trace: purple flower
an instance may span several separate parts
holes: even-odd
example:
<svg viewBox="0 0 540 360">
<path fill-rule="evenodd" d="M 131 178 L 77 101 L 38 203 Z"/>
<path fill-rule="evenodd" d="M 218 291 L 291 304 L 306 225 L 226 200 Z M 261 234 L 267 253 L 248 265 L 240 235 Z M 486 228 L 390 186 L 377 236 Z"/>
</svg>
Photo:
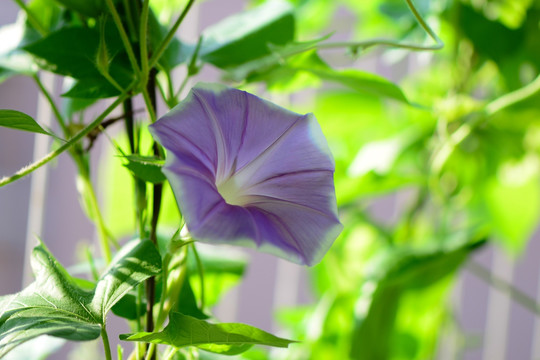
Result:
<svg viewBox="0 0 540 360">
<path fill-rule="evenodd" d="M 310 265 L 318 263 L 343 228 L 338 219 L 333 179 L 334 162 L 325 139 L 313 114 L 299 115 L 246 92 L 214 84 L 197 84 L 183 102 L 150 127 L 152 134 L 168 151 L 167 161 L 163 170 L 171 185 L 190 232 L 195 239 L 210 243 L 222 243 L 246 246 L 257 246 L 261 250 L 295 262 Z"/>
</svg>

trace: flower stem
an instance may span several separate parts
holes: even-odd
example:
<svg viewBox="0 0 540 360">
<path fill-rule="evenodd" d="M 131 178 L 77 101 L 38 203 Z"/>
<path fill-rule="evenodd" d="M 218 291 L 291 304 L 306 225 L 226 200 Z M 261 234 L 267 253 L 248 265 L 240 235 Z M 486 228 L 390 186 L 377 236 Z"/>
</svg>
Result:
<svg viewBox="0 0 540 360">
<path fill-rule="evenodd" d="M 149 71 L 148 58 L 148 43 L 147 39 L 148 33 L 148 26 L 149 4 L 149 0 L 144 0 L 142 5 L 142 9 L 140 21 L 140 32 L 139 36 L 140 48 L 140 53 L 142 73 L 146 77 Z"/>
<path fill-rule="evenodd" d="M 103 325 L 101 329 L 101 335 L 105 352 L 105 354 L 106 360 L 112 360 L 112 358 L 109 340 L 105 325 Z"/>
<path fill-rule="evenodd" d="M 170 347 L 172 348 L 169 349 L 171 349 L 169 353 L 165 359 L 166 360 L 172 360 L 175 355 L 178 351 L 178 349 Z"/>
<path fill-rule="evenodd" d="M 201 260 L 199 256 L 198 252 L 194 243 L 191 243 L 190 246 L 193 251 L 197 264 L 198 271 L 200 280 L 200 306 L 201 310 L 204 310 L 205 304 L 205 295 L 204 274 L 204 268 Z"/>
<path fill-rule="evenodd" d="M 4 186 L 17 180 L 25 176 L 49 162 L 70 148 L 93 130 L 100 125 L 100 124 L 105 118 L 108 115 L 120 104 L 127 98 L 127 92 L 124 92 L 100 115 L 92 122 L 57 149 L 51 152 L 41 159 L 27 166 L 22 168 L 10 177 L 4 177 L 0 179 L 0 187 Z"/>
<path fill-rule="evenodd" d="M 154 343 L 150 343 L 146 353 L 145 360 L 150 360 L 155 358 L 155 352 L 156 344 Z"/>
<path fill-rule="evenodd" d="M 153 193 L 152 216 L 150 226 L 150 240 L 157 246 L 157 229 L 160 212 L 161 211 L 163 184 L 153 184 Z M 157 99 L 156 98 L 156 78 L 157 72 L 155 68 L 151 68 L 149 72 L 148 82 L 146 87 L 143 92 L 145 100 L 152 123 L 156 120 Z M 153 311 L 155 299 L 155 277 L 150 277 L 147 281 L 147 314 L 146 331 L 151 333 L 154 329 Z M 156 357 L 151 346 L 147 350 L 147 360 L 154 360 Z M 158 144 L 155 141 L 153 145 L 154 155 L 160 155 L 160 149 Z"/>
</svg>

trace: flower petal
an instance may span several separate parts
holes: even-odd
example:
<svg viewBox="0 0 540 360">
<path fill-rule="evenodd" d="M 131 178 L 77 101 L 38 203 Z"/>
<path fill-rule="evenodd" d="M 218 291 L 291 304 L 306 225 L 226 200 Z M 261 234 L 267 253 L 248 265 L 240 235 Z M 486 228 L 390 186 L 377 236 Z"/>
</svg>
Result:
<svg viewBox="0 0 540 360">
<path fill-rule="evenodd" d="M 150 127 L 152 133 L 169 152 L 164 172 L 169 180 L 190 231 L 197 240 L 213 243 L 231 243 L 244 246 L 257 246 L 263 251 L 272 253 L 298 263 L 312 265 L 320 260 L 342 229 L 338 218 L 333 180 L 334 162 L 321 130 L 314 116 L 296 114 L 245 92 L 216 85 L 200 84 L 195 87 L 181 104 Z"/>
</svg>

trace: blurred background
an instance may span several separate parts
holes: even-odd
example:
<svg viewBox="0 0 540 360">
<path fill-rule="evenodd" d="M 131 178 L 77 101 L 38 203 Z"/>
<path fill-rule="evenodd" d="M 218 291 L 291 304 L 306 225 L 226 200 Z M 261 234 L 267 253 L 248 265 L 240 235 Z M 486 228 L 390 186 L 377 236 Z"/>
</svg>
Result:
<svg viewBox="0 0 540 360">
<path fill-rule="evenodd" d="M 382 76 L 400 85 L 407 99 L 374 93 L 305 73 L 296 73 L 293 77 L 274 74 L 245 86 L 249 90 L 298 112 L 315 112 L 336 159 L 336 191 L 345 230 L 321 264 L 309 270 L 254 251 L 242 251 L 249 259 L 243 280 L 226 292 L 215 311 L 219 320 L 243 322 L 304 341 L 293 352 L 276 352 L 271 358 L 339 359 L 349 355 L 344 349 L 367 346 L 371 341 L 393 351 L 379 355 L 376 345 L 358 358 L 437 359 L 540 359 L 540 260 L 540 233 L 537 228 L 540 205 L 540 100 L 538 96 L 487 115 L 480 113 L 486 103 L 497 109 L 490 101 L 528 85 L 538 75 L 540 67 L 540 4 L 531 0 L 459 0 L 417 1 L 418 9 L 447 46 L 439 52 L 412 52 L 406 49 L 378 48 L 352 53 L 343 48 L 320 52 L 321 58 L 337 69 L 354 69 Z M 80 209 L 73 163 L 65 153 L 54 163 L 0 190 L 0 295 L 17 292 L 29 281 L 28 254 L 38 235 L 67 268 L 83 259 L 84 248 L 93 244 L 95 229 Z M 353 41 L 382 37 L 408 43 L 430 43 L 403 1 L 392 0 L 360 1 L 292 1 L 296 8 L 296 36 L 300 41 L 332 33 L 332 41 Z M 0 176 L 6 176 L 47 153 L 51 145 L 45 137 L 1 128 L 0 133 Z M 0 84 L 0 108 L 21 110 L 47 125 L 52 114 L 30 78 L 15 75 Z M 121 198 L 122 175 L 110 185 L 111 153 L 109 142 L 101 136 L 92 157 L 100 200 L 107 218 L 120 224 L 118 208 L 131 202 Z M 202 29 L 257 2 L 209 0 L 197 3 L 179 32 L 183 40 L 195 43 Z M 13 1 L 0 4 L 0 26 L 16 22 L 18 9 Z M 219 81 L 223 73 L 207 65 L 194 81 Z M 41 79 L 60 98 L 62 83 L 55 75 L 43 74 Z M 179 68 L 177 74 L 181 80 L 186 69 Z M 122 235 L 122 224 L 112 230 Z"/>
</svg>

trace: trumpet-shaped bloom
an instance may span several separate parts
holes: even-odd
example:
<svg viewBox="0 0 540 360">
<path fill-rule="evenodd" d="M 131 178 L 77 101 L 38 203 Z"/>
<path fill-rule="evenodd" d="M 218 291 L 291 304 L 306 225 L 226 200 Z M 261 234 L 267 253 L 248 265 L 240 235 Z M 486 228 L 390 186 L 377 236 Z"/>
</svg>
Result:
<svg viewBox="0 0 540 360">
<path fill-rule="evenodd" d="M 312 265 L 318 263 L 343 228 L 338 219 L 333 179 L 334 162 L 325 139 L 314 116 L 296 114 L 246 92 L 213 84 L 197 84 L 183 102 L 150 127 L 152 134 L 168 151 L 167 160 L 163 170 L 170 183 L 189 230 L 195 239 L 205 242 L 257 247 L 262 251 L 271 253 L 297 263 Z"/>
</svg>

